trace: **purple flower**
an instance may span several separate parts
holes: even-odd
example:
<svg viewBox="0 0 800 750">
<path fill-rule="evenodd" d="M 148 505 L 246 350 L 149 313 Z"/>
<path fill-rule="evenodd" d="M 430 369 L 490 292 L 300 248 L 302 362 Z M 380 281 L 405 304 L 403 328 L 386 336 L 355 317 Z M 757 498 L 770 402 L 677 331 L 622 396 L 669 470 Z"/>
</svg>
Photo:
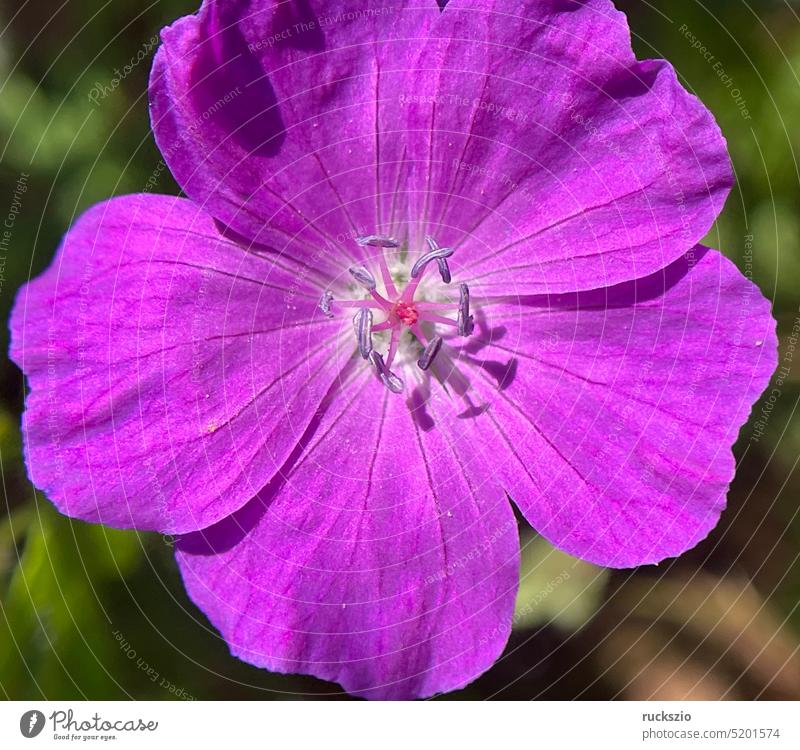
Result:
<svg viewBox="0 0 800 750">
<path fill-rule="evenodd" d="M 718 521 L 735 468 L 731 447 L 776 364 L 776 339 L 769 304 L 723 255 L 698 244 L 717 218 L 733 181 L 724 141 L 708 110 L 683 90 L 667 62 L 634 60 L 625 19 L 607 0 L 529 0 L 513 6 L 489 0 L 452 0 L 441 13 L 436 2 L 351 3 L 344 0 L 206 0 L 199 12 L 165 29 L 150 81 L 155 140 L 188 199 L 143 194 L 96 205 L 73 225 L 48 271 L 21 290 L 12 318 L 12 355 L 31 383 L 23 424 L 29 475 L 64 514 L 93 522 L 180 535 L 176 553 L 187 591 L 239 658 L 273 671 L 311 673 L 364 697 L 423 697 L 464 686 L 494 663 L 508 639 L 519 572 L 519 538 L 509 496 L 534 528 L 559 548 L 604 566 L 628 567 L 674 557 L 702 540 Z"/>
</svg>

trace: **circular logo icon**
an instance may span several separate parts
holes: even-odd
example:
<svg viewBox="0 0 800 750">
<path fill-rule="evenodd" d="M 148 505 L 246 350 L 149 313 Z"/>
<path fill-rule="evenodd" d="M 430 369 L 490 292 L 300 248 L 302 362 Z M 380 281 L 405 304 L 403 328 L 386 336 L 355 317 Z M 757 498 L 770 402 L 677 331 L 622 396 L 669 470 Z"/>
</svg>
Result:
<svg viewBox="0 0 800 750">
<path fill-rule="evenodd" d="M 45 717 L 43 713 L 37 710 L 29 710 L 24 713 L 20 720 L 20 730 L 23 736 L 27 738 L 32 738 L 37 736 L 43 730 L 45 723 Z"/>
</svg>

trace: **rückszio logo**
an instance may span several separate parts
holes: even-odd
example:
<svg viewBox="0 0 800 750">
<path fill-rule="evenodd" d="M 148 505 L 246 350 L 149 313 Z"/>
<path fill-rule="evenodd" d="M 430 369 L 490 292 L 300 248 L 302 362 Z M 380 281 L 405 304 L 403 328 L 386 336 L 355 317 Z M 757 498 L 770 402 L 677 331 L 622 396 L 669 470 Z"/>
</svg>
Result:
<svg viewBox="0 0 800 750">
<path fill-rule="evenodd" d="M 43 730 L 45 723 L 45 715 L 41 712 L 37 710 L 31 710 L 24 712 L 20 720 L 20 730 L 23 736 L 27 738 L 32 738 L 37 736 Z"/>
</svg>

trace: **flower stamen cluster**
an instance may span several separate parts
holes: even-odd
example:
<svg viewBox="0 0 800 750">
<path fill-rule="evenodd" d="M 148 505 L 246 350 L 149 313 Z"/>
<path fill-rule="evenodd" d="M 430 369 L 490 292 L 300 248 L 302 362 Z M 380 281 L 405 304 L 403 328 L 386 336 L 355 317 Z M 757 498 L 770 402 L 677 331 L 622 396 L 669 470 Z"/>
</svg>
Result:
<svg viewBox="0 0 800 750">
<path fill-rule="evenodd" d="M 391 369 L 396 357 L 402 333 L 408 328 L 423 348 L 416 364 L 421 371 L 428 371 L 442 348 L 444 340 L 441 335 L 426 335 L 421 326 L 423 322 L 455 328 L 459 336 L 470 336 L 474 329 L 474 319 L 470 312 L 470 292 L 466 283 L 459 284 L 459 300 L 441 302 L 415 298 L 427 269 L 435 265 L 444 284 L 450 284 L 452 276 L 447 260 L 455 252 L 453 248 L 440 246 L 432 236 L 426 236 L 427 250 L 412 266 L 408 283 L 399 290 L 389 267 L 386 252 L 400 249 L 400 242 L 391 236 L 370 235 L 358 238 L 358 245 L 381 248 L 376 260 L 385 289 L 384 295 L 379 292 L 376 276 L 363 264 L 351 265 L 347 270 L 355 282 L 369 294 L 370 299 L 348 300 L 335 299 L 331 289 L 324 292 L 318 306 L 328 318 L 335 318 L 335 308 L 356 308 L 353 322 L 358 354 L 373 365 L 379 378 L 390 391 L 400 394 L 404 391 L 404 380 Z M 388 348 L 385 356 L 375 351 L 373 335 L 384 331 L 390 332 Z M 454 321 L 436 311 L 454 311 L 458 315 Z M 375 324 L 373 311 L 383 314 L 384 319 Z"/>
</svg>

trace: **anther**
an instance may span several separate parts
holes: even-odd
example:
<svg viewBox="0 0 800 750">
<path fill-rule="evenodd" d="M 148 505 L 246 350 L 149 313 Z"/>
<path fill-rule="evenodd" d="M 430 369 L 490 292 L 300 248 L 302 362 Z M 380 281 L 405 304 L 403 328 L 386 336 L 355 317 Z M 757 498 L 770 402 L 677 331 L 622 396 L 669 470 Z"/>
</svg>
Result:
<svg viewBox="0 0 800 750">
<path fill-rule="evenodd" d="M 452 277 L 447 261 L 442 257 L 437 257 L 435 258 L 442 281 L 447 284 L 451 283 Z M 433 252 L 440 251 L 441 249 L 435 239 L 428 234 L 425 239 L 432 253 Z"/>
<path fill-rule="evenodd" d="M 373 350 L 368 357 L 377 370 L 381 380 L 386 387 L 392 392 L 396 394 L 402 393 L 404 389 L 404 381 L 388 369 L 381 355 L 377 352 Z"/>
<path fill-rule="evenodd" d="M 362 246 L 366 246 L 388 248 L 400 248 L 400 243 L 395 238 L 377 235 L 368 235 L 356 239 L 357 243 Z"/>
<path fill-rule="evenodd" d="M 372 311 L 366 308 L 361 308 L 356 314 L 353 319 L 353 323 L 355 329 L 359 352 L 363 359 L 368 359 L 372 350 L 372 332 L 373 316 Z"/>
<path fill-rule="evenodd" d="M 418 259 L 411 269 L 411 278 L 417 278 L 431 261 L 436 261 L 442 278 L 445 283 L 449 283 L 451 277 L 448 265 L 445 259 L 453 255 L 455 249 L 451 248 L 441 248 L 432 237 L 426 235 L 426 240 L 430 248 L 430 250 Z"/>
<path fill-rule="evenodd" d="M 443 340 L 441 336 L 436 336 L 429 341 L 417 362 L 417 366 L 424 371 L 428 370 L 441 348 Z"/>
<path fill-rule="evenodd" d="M 355 280 L 362 286 L 369 291 L 374 291 L 376 288 L 376 282 L 375 278 L 369 270 L 362 265 L 352 265 L 348 270 Z"/>
<path fill-rule="evenodd" d="M 468 285 L 464 283 L 459 285 L 460 295 L 459 308 L 457 320 L 458 333 L 462 336 L 468 336 L 474 331 L 474 318 L 469 312 L 470 295 Z"/>
<path fill-rule="evenodd" d="M 330 307 L 331 303 L 333 300 L 333 295 L 330 290 L 326 290 L 323 294 L 319 302 L 319 306 L 324 315 L 328 318 L 334 318 L 334 315 Z"/>
</svg>

